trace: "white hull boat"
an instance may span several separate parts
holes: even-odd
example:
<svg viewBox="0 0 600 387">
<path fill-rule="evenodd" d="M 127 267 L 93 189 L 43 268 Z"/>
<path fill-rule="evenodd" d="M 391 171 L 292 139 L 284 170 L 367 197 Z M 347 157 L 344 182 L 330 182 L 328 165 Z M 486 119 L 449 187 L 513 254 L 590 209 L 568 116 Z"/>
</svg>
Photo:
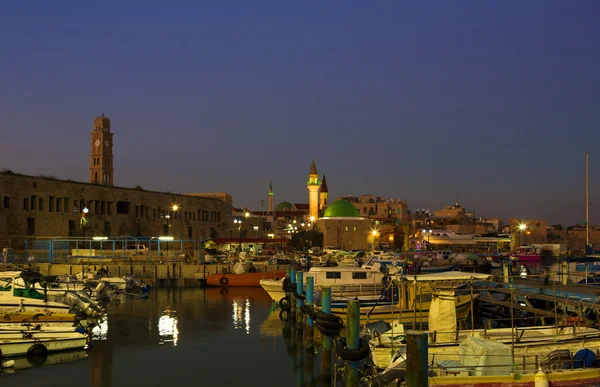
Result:
<svg viewBox="0 0 600 387">
<path fill-rule="evenodd" d="M 42 345 L 49 352 L 83 349 L 86 345 L 88 340 L 86 335 L 76 332 L 66 333 L 47 334 L 43 336 L 39 336 L 34 338 L 23 338 L 23 333 L 18 333 L 16 338 L 1 337 L 0 348 L 3 357 L 22 356 L 30 354 L 37 350 L 43 352 L 44 350 L 38 345 Z"/>
</svg>

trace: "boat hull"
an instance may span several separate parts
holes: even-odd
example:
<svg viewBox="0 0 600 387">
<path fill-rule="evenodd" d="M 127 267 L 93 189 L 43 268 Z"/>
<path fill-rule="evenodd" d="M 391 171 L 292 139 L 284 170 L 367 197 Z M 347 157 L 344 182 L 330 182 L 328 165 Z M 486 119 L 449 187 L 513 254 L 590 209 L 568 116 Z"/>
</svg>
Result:
<svg viewBox="0 0 600 387">
<path fill-rule="evenodd" d="M 375 322 L 381 320 L 391 323 L 397 321 L 403 324 L 415 325 L 415 328 L 425 327 L 428 325 L 429 313 L 431 302 L 424 302 L 412 309 L 404 309 L 400 308 L 396 305 L 380 305 L 372 307 L 367 306 L 360 308 L 360 319 L 361 323 Z M 456 297 L 456 317 L 457 321 L 464 321 L 467 317 L 471 309 L 471 295 L 462 295 Z M 346 306 L 336 308 L 332 304 L 331 313 L 346 318 Z"/>
<path fill-rule="evenodd" d="M 49 352 L 65 351 L 70 350 L 83 349 L 87 343 L 87 338 L 84 334 L 75 333 L 73 334 L 63 335 L 63 334 L 52 337 L 48 337 L 25 339 L 5 339 L 1 338 L 0 347 L 3 357 L 21 356 L 26 355 L 28 350 L 35 344 L 41 344 L 45 346 Z"/>
<path fill-rule="evenodd" d="M 208 286 L 235 287 L 259 287 L 261 279 L 277 279 L 285 277 L 287 271 L 283 270 L 277 271 L 255 272 L 239 274 L 231 273 L 211 274 L 206 277 L 206 282 Z"/>
<path fill-rule="evenodd" d="M 499 376 L 439 376 L 429 377 L 429 385 L 435 386 L 452 387 L 534 387 L 536 378 L 534 372 L 519 374 L 519 380 L 515 375 Z M 598 385 L 600 384 L 600 369 L 595 368 L 591 369 L 571 370 L 561 370 L 558 372 L 547 372 L 548 384 L 551 387 L 580 387 Z"/>
</svg>

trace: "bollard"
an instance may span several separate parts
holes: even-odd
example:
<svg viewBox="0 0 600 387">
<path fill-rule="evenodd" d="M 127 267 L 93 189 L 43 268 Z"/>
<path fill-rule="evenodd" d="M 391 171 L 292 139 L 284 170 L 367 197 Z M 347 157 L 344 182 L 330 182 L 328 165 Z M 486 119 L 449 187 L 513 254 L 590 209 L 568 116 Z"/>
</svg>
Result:
<svg viewBox="0 0 600 387">
<path fill-rule="evenodd" d="M 299 296 L 303 296 L 303 272 L 297 272 L 296 283 L 296 291 Z M 303 304 L 303 300 L 299 297 L 297 300 L 297 321 L 298 325 L 303 323 L 304 313 L 301 312 L 300 308 Z"/>
<path fill-rule="evenodd" d="M 297 305 L 296 300 L 292 293 L 290 291 L 290 313 L 291 319 L 294 323 L 296 317 Z M 291 270 L 290 278 L 293 287 L 296 287 L 296 271 L 293 267 Z"/>
<path fill-rule="evenodd" d="M 323 379 L 327 380 L 331 379 L 332 356 L 331 351 L 331 338 L 325 335 L 322 335 L 322 375 Z M 322 312 L 327 313 L 331 313 L 331 288 L 327 286 L 322 286 L 321 291 L 322 296 L 321 305 Z"/>
<path fill-rule="evenodd" d="M 306 316 L 305 339 L 305 348 L 312 352 L 314 346 L 313 342 L 314 338 L 314 334 L 313 330 L 314 322 L 310 316 Z M 313 302 L 314 292 L 314 277 L 306 277 L 306 304 L 314 308 Z"/>
<path fill-rule="evenodd" d="M 406 332 L 407 354 L 406 367 L 407 371 L 406 376 L 406 387 L 428 387 L 428 333 L 418 331 L 410 330 Z"/>
<path fill-rule="evenodd" d="M 348 349 L 360 349 L 360 301 L 356 300 L 347 301 L 346 341 L 346 345 Z M 360 379 L 358 371 L 359 362 L 356 361 L 352 362 L 347 361 L 345 365 L 345 385 L 348 387 L 359 386 L 360 382 Z"/>
</svg>

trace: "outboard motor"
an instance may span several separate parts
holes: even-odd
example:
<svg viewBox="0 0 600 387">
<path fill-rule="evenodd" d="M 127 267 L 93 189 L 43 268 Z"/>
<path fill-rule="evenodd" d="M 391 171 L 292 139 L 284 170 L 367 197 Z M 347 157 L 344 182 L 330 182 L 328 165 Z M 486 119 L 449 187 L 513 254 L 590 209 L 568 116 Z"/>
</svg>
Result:
<svg viewBox="0 0 600 387">
<path fill-rule="evenodd" d="M 83 296 L 74 292 L 66 292 L 64 298 L 64 303 L 69 306 L 78 308 L 79 309 L 88 316 L 91 317 L 99 315 L 102 311 L 100 307 L 94 302 L 86 296 L 87 300 L 82 297 Z"/>
</svg>

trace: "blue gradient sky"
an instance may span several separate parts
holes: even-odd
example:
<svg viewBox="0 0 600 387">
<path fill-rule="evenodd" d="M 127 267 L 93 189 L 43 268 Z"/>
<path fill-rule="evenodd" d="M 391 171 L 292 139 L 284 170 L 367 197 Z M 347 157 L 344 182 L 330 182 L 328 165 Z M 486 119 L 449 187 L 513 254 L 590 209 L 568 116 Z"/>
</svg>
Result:
<svg viewBox="0 0 600 387">
<path fill-rule="evenodd" d="M 226 191 L 233 195 L 235 205 L 260 209 L 261 195 L 266 200 L 269 180 L 273 181 L 277 201 L 307 202 L 306 178 L 313 156 L 320 173 L 326 173 L 331 196 L 368 193 L 405 199 L 411 208 L 436 208 L 454 202 L 458 194 L 462 205 L 482 216 L 546 218 L 551 222 L 575 223 L 584 220 L 584 151 L 591 151 L 592 200 L 600 198 L 600 129 L 600 38 L 600 1 L 464 1 L 294 2 L 278 1 L 166 2 L 2 1 L 0 14 L 0 167 L 28 174 L 47 174 L 84 181 L 88 179 L 89 134 L 95 116 L 103 112 L 111 118 L 115 139 L 115 184 L 176 192 Z M 600 222 L 600 204 L 591 207 L 591 222 Z"/>
</svg>

